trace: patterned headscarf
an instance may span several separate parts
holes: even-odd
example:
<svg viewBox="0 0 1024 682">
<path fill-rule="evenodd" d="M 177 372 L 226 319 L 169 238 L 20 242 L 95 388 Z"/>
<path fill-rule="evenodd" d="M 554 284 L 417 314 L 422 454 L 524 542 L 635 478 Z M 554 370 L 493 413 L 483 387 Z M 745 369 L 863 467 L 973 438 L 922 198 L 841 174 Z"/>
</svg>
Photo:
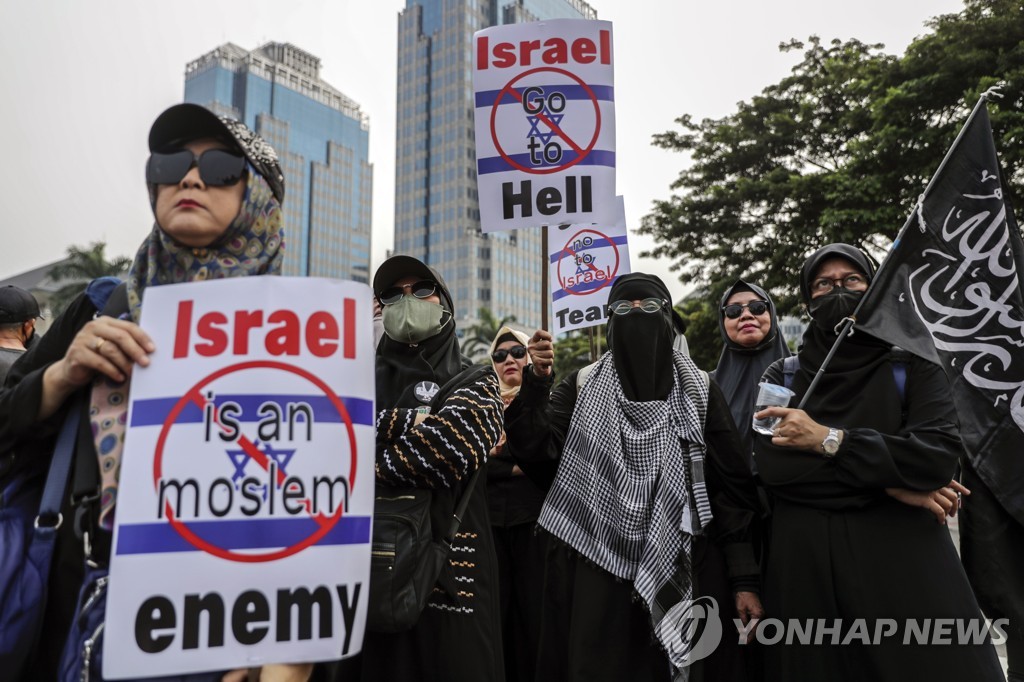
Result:
<svg viewBox="0 0 1024 682">
<path fill-rule="evenodd" d="M 240 211 L 224 233 L 216 242 L 205 248 L 194 248 L 179 244 L 155 223 L 148 237 L 139 248 L 129 272 L 128 285 L 128 297 L 132 320 L 138 323 L 144 290 L 147 286 L 266 274 L 276 274 L 280 272 L 284 251 L 281 204 L 275 197 L 268 182 L 247 162 L 247 184 Z"/>
</svg>

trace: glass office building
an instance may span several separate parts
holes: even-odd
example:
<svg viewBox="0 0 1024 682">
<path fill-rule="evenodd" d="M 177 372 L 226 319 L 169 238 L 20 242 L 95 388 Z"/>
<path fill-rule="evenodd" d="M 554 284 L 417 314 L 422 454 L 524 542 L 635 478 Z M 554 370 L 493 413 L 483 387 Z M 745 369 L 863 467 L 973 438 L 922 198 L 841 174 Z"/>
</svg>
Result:
<svg viewBox="0 0 1024 682">
<path fill-rule="evenodd" d="M 539 228 L 488 234 L 480 233 L 476 173 L 472 73 L 473 57 L 472 36 L 475 31 L 495 25 L 554 18 L 596 18 L 596 11 L 580 0 L 409 0 L 399 16 L 396 137 L 395 252 L 419 257 L 440 271 L 452 290 L 460 330 L 476 320 L 479 307 L 488 308 L 498 318 L 512 314 L 523 327 L 533 329 L 541 324 L 541 306 L 549 295 L 541 290 L 542 250 Z"/>
<path fill-rule="evenodd" d="M 228 42 L 186 65 L 185 101 L 199 104 L 242 121 L 266 139 L 278 151 L 286 181 L 284 275 L 339 277 L 368 283 L 370 276 L 372 185 L 372 166 L 368 163 L 369 119 L 352 100 L 319 78 L 320 59 L 290 44 L 268 43 L 250 52 Z"/>
</svg>

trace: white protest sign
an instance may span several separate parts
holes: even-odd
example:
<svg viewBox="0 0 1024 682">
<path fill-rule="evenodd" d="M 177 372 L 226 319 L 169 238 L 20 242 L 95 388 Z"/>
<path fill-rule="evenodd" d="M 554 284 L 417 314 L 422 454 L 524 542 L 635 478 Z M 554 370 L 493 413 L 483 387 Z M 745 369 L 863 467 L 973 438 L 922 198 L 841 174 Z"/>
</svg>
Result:
<svg viewBox="0 0 1024 682">
<path fill-rule="evenodd" d="M 360 652 L 367 602 L 374 486 L 374 355 L 371 290 L 364 284 L 309 278 L 251 277 L 147 288 L 140 323 L 157 345 L 148 368 L 136 368 L 132 377 L 127 430 L 119 481 L 105 628 L 104 677 L 117 679 L 334 659 Z"/>
<path fill-rule="evenodd" d="M 489 232 L 562 223 L 609 222 L 615 218 L 615 130 L 612 43 L 612 24 L 604 21 L 563 19 L 492 27 L 475 33 L 474 73 L 476 148 L 481 231 Z"/>
<path fill-rule="evenodd" d="M 548 246 L 551 289 L 553 332 L 558 333 L 602 324 L 607 317 L 608 296 L 611 286 L 618 277 L 630 272 L 624 205 L 622 197 L 617 197 L 617 218 L 609 224 L 560 225 L 548 227 Z"/>
</svg>

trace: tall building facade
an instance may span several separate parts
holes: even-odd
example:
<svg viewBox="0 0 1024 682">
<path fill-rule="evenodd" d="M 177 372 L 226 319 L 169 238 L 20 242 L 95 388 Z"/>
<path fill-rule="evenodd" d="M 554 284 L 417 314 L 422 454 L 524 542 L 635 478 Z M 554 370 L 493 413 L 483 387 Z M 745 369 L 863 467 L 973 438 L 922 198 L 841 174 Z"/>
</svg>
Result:
<svg viewBox="0 0 1024 682">
<path fill-rule="evenodd" d="M 596 18 L 596 12 L 582 0 L 409 0 L 399 16 L 397 86 L 395 222 L 395 252 L 416 256 L 441 271 L 453 293 L 460 330 L 476 320 L 479 307 L 487 308 L 498 318 L 512 314 L 525 328 L 536 328 L 541 323 L 541 307 L 549 296 L 541 288 L 542 249 L 539 229 L 482 234 L 477 190 L 472 73 L 473 60 L 472 33 L 491 26 L 554 18 Z"/>
<path fill-rule="evenodd" d="M 371 247 L 372 165 L 368 162 L 369 122 L 356 103 L 320 78 L 320 59 L 290 44 L 268 43 L 250 52 L 228 42 L 186 65 L 184 101 L 200 104 L 216 112 L 241 120 L 267 140 L 278 152 L 286 181 L 284 275 L 339 277 L 369 283 Z"/>
</svg>

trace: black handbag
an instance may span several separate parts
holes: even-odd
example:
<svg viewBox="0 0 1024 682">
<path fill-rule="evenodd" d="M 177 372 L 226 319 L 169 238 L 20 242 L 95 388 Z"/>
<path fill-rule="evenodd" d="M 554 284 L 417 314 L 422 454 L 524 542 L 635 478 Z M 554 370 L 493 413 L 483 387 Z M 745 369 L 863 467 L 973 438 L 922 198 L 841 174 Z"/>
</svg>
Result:
<svg viewBox="0 0 1024 682">
<path fill-rule="evenodd" d="M 434 496 L 431 490 L 408 488 L 380 488 L 376 497 L 373 522 L 367 630 L 392 634 L 410 629 L 415 625 L 444 569 L 449 552 L 481 470 L 477 469 L 471 477 L 455 510 L 446 532 L 439 540 L 434 537 L 430 514 Z"/>
</svg>

